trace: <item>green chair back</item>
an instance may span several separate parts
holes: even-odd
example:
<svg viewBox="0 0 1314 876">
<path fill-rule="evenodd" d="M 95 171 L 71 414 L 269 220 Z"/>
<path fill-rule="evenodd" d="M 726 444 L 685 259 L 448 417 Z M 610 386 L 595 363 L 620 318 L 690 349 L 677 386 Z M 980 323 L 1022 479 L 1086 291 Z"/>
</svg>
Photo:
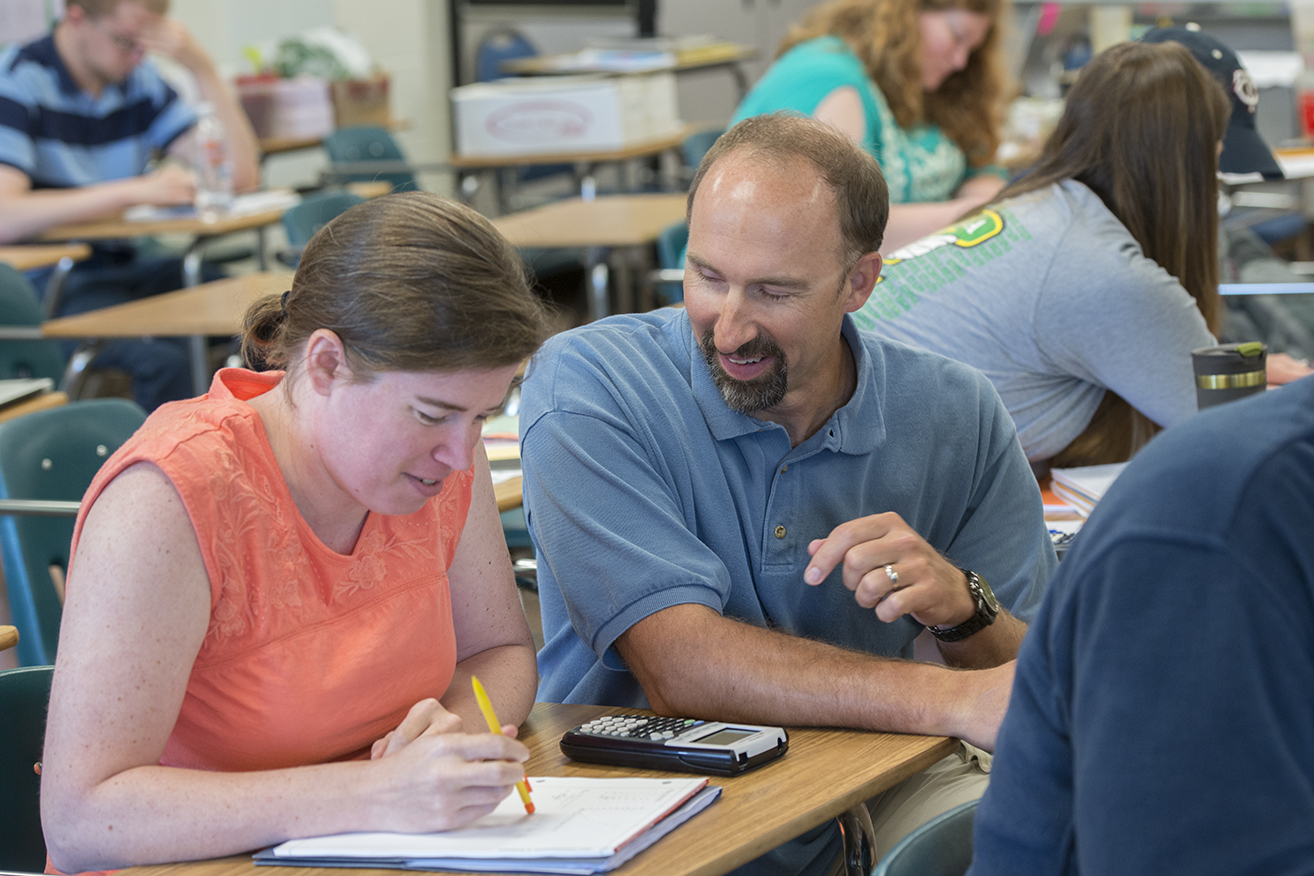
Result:
<svg viewBox="0 0 1314 876">
<path fill-rule="evenodd" d="M 979 801 L 974 800 L 960 805 L 932 819 L 903 838 L 882 858 L 871 876 L 963 876 L 971 862 L 973 847 L 972 841 L 974 817 Z"/>
<path fill-rule="evenodd" d="M 40 781 L 33 768 L 41 759 L 53 666 L 34 666 L 0 671 L 0 789 L 0 870 L 43 873 L 45 868 L 46 849 L 40 821 L 39 804 Z"/>
<path fill-rule="evenodd" d="M 79 501 L 103 463 L 145 420 L 145 411 L 134 402 L 118 397 L 72 402 L 62 407 L 36 412 L 0 424 L 0 498 Z M 62 607 L 51 581 L 50 566 L 66 569 L 75 518 L 13 515 L 0 515 L 0 552 L 13 623 L 21 637 L 16 647 L 19 663 L 27 667 L 54 663 Z"/>
<path fill-rule="evenodd" d="M 688 226 L 684 220 L 680 220 L 663 229 L 656 241 L 657 260 L 659 266 L 663 271 L 676 270 L 683 270 L 688 239 Z M 683 301 L 684 293 L 682 282 L 674 283 L 663 282 L 658 285 L 658 289 L 668 301 L 673 303 Z"/>
<path fill-rule="evenodd" d="M 311 238 L 326 224 L 351 207 L 364 202 L 364 198 L 346 191 L 329 191 L 307 196 L 301 202 L 284 213 L 282 222 L 290 245 L 298 249 L 304 248 Z"/>
<path fill-rule="evenodd" d="M 324 139 L 323 146 L 332 162 L 348 162 L 354 164 L 375 161 L 393 166 L 406 160 L 399 146 L 389 132 L 383 128 L 375 126 L 354 126 L 337 129 Z M 420 189 L 412 172 L 392 169 L 386 172 L 354 171 L 333 175 L 343 181 L 388 181 L 393 187 L 393 191 L 410 191 Z"/>
<path fill-rule="evenodd" d="M 49 378 L 57 384 L 61 379 L 65 365 L 65 358 L 58 342 L 53 340 L 0 340 L 0 379 L 37 378 Z M 37 326 L 43 321 L 44 315 L 37 292 L 23 274 L 6 264 L 0 263 L 0 324 L 16 326 Z"/>
</svg>

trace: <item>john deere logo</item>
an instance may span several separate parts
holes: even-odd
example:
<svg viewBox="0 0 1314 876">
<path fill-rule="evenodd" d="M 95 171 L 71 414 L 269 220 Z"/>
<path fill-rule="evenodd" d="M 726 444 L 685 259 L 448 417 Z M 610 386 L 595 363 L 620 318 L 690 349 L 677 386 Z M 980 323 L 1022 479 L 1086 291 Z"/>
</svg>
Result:
<svg viewBox="0 0 1314 876">
<path fill-rule="evenodd" d="M 1001 233 L 1004 228 L 1004 220 L 997 212 L 987 209 L 959 223 L 914 242 L 894 252 L 884 263 L 890 265 L 928 253 L 945 246 L 953 245 L 964 248 L 972 248 Z"/>
</svg>

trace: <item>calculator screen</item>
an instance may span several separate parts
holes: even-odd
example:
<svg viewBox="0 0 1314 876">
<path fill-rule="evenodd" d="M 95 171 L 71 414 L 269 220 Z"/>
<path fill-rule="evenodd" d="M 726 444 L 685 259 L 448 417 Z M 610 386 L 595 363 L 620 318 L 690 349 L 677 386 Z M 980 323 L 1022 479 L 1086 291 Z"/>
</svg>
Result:
<svg viewBox="0 0 1314 876">
<path fill-rule="evenodd" d="M 725 728 L 710 735 L 693 740 L 700 744 L 721 745 L 730 745 L 739 740 L 756 734 L 758 730 L 746 730 L 734 728 Z"/>
</svg>

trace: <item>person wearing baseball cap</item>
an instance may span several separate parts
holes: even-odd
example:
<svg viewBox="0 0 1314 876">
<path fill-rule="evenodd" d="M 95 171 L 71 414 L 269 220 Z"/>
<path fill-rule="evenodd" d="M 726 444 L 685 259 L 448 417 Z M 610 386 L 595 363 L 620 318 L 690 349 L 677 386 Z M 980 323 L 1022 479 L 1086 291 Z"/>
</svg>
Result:
<svg viewBox="0 0 1314 876">
<path fill-rule="evenodd" d="M 1219 163 L 1219 172 L 1231 174 L 1260 173 L 1266 181 L 1283 179 L 1284 175 L 1273 155 L 1256 128 L 1255 117 L 1258 101 L 1258 89 L 1233 50 L 1212 36 L 1201 31 L 1197 24 L 1181 27 L 1152 28 L 1142 36 L 1141 41 L 1149 43 L 1176 42 L 1190 50 L 1196 59 L 1220 82 L 1230 99 L 1232 111 L 1223 142 L 1224 146 Z"/>
</svg>

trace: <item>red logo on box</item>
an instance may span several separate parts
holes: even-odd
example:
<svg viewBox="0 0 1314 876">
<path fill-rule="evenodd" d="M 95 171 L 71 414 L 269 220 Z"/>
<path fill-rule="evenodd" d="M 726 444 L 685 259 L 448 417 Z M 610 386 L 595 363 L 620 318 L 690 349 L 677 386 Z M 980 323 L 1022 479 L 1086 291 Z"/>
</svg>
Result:
<svg viewBox="0 0 1314 876">
<path fill-rule="evenodd" d="M 593 115 L 586 107 L 573 102 L 557 100 L 535 100 L 515 103 L 490 114 L 485 121 L 485 127 L 488 134 L 496 139 L 516 143 L 530 143 L 546 139 L 569 139 L 583 136 L 593 122 Z"/>
</svg>

